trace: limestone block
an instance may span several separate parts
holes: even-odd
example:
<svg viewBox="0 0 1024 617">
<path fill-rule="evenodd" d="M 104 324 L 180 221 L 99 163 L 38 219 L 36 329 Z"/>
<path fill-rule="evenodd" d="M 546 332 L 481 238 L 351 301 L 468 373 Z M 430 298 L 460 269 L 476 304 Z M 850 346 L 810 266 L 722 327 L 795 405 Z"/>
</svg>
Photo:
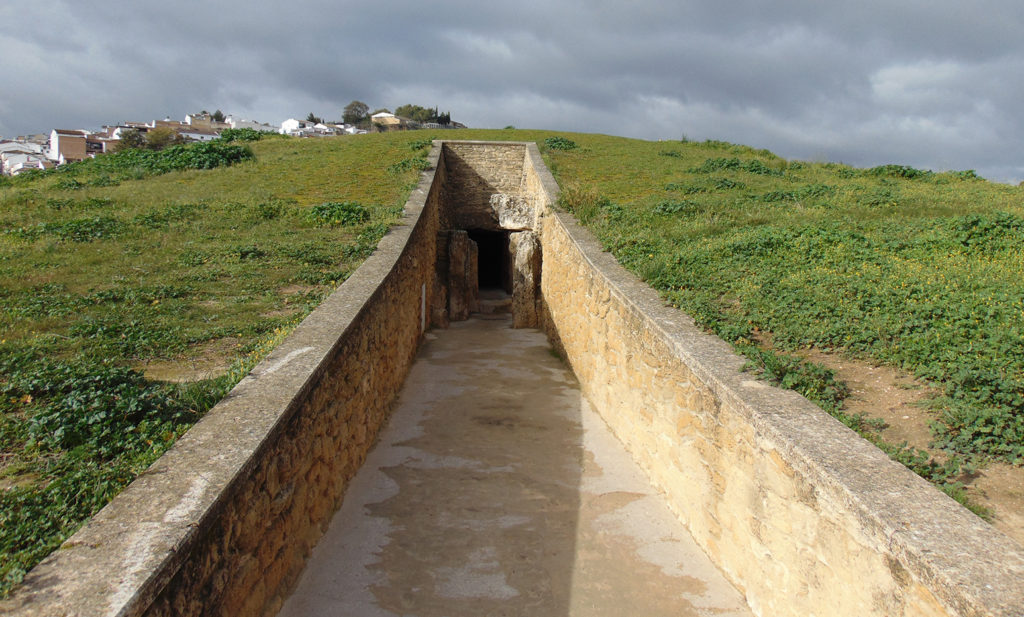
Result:
<svg viewBox="0 0 1024 617">
<path fill-rule="evenodd" d="M 448 318 L 452 321 L 460 321 L 468 319 L 470 313 L 477 308 L 479 292 L 478 273 L 478 247 L 469 237 L 465 230 L 453 230 L 449 233 L 448 250 L 449 259 L 448 276 Z"/>
<path fill-rule="evenodd" d="M 466 264 L 466 273 L 467 285 L 465 302 L 469 312 L 477 312 L 479 309 L 479 249 L 476 242 L 469 241 L 469 253 Z"/>
<path fill-rule="evenodd" d="M 535 233 L 530 231 L 510 233 L 509 240 L 509 250 L 512 255 L 513 269 L 513 325 L 517 328 L 537 327 L 539 323 L 538 302 L 540 290 L 539 281 L 541 269 L 541 252 L 540 243 Z"/>
<path fill-rule="evenodd" d="M 501 229 L 519 230 L 532 229 L 534 225 L 534 210 L 529 201 L 522 196 L 499 193 L 490 196 L 489 205 Z"/>
<path fill-rule="evenodd" d="M 447 288 L 439 278 L 435 278 L 432 283 L 432 289 L 430 309 L 430 327 L 447 328 L 449 324 L 448 311 L 447 313 L 448 301 L 448 292 Z"/>
</svg>

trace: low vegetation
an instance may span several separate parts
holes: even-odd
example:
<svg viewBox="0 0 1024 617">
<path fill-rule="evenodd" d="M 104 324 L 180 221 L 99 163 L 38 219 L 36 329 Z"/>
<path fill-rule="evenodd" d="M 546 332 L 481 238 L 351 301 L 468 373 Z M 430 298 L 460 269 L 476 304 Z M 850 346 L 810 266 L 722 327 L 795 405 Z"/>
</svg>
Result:
<svg viewBox="0 0 1024 617">
<path fill-rule="evenodd" d="M 229 135 L 230 140 L 167 148 L 160 151 L 130 150 L 6 182 L 0 189 L 0 437 L 0 593 L 5 595 L 27 571 L 152 462 L 216 402 L 280 339 L 358 266 L 397 218 L 417 176 L 416 165 L 390 170 L 409 155 L 408 137 L 382 135 L 330 140 L 258 139 L 243 130 Z"/>
<path fill-rule="evenodd" d="M 764 151 L 721 142 L 658 142 L 511 129 L 431 135 L 415 131 L 319 140 L 263 139 L 242 130 L 221 141 L 154 151 L 129 151 L 44 173 L 0 181 L 0 530 L 0 595 L 7 593 L 28 570 L 153 461 L 365 258 L 398 217 L 434 138 L 536 141 L 564 190 L 560 206 L 574 213 L 622 263 L 706 328 L 734 344 L 766 378 L 801 392 L 907 465 L 962 500 L 958 476 L 964 467 L 990 459 L 1024 462 L 1024 265 L 1019 256 L 1024 234 L 1021 188 L 989 184 L 970 171 L 937 173 L 893 164 L 862 170 L 839 164 L 791 162 Z M 800 358 L 807 347 L 900 367 L 940 390 L 934 436 L 943 457 L 880 440 L 877 420 L 844 412 L 845 387 L 829 370 Z"/>
<path fill-rule="evenodd" d="M 548 156 L 564 189 L 561 206 L 574 213 L 620 261 L 705 327 L 731 343 L 750 359 L 750 367 L 783 386 L 798 390 L 913 469 L 963 501 L 959 475 L 978 462 L 994 459 L 1020 464 L 1024 459 L 1024 267 L 1019 255 L 1024 239 L 1024 211 L 1021 188 L 987 183 L 971 171 L 937 173 L 893 164 L 862 170 L 839 164 L 787 161 L 768 152 L 721 142 L 688 143 L 642 142 L 598 136 L 573 135 L 580 147 L 568 151 L 549 145 Z M 803 361 L 798 351 L 811 347 L 901 368 L 944 393 L 935 401 L 934 445 L 945 453 L 937 458 L 904 445 L 883 443 L 877 421 L 843 413 L 846 389 L 828 369 Z"/>
</svg>

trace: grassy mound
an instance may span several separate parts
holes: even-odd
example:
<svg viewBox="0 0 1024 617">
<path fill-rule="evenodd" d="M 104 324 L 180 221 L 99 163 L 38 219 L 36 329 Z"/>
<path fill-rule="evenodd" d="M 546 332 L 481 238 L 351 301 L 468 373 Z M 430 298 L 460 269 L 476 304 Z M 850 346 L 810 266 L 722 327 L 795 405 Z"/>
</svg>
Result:
<svg viewBox="0 0 1024 617">
<path fill-rule="evenodd" d="M 1024 232 L 1022 189 L 985 182 L 969 171 L 938 173 L 893 164 L 862 170 L 843 165 L 786 161 L 768 152 L 725 143 L 646 142 L 606 136 L 513 130 L 417 132 L 318 140 L 233 138 L 233 142 L 148 159 L 150 154 L 105 157 L 58 171 L 0 181 L 0 549 L 0 595 L 172 444 L 175 439 L 229 390 L 248 369 L 358 266 L 397 217 L 422 168 L 430 138 L 536 141 L 563 189 L 561 206 L 575 214 L 622 263 L 713 332 L 736 345 L 766 377 L 806 395 L 919 473 L 957 496 L 955 476 L 963 459 L 990 457 L 1020 463 L 1024 458 L 1024 262 L 1019 258 Z M 881 442 L 871 419 L 844 414 L 845 387 L 825 368 L 807 363 L 792 352 L 809 346 L 901 367 L 942 390 L 934 440 L 951 454 L 942 463 L 910 448 Z M 155 366 L 219 366 L 209 375 L 186 370 L 160 381 Z"/>
<path fill-rule="evenodd" d="M 1024 211 L 1021 188 L 984 182 L 971 171 L 937 173 L 894 164 L 861 170 L 838 164 L 787 161 L 765 151 L 724 143 L 641 142 L 600 136 L 571 135 L 580 147 L 567 151 L 552 149 L 547 153 L 563 187 L 562 204 L 591 229 L 618 260 L 705 327 L 737 346 L 767 377 L 804 394 L 917 471 L 957 495 L 955 476 L 962 462 L 988 458 L 1024 462 L 1024 262 L 1019 258 L 1024 236 Z M 806 363 L 792 352 L 811 347 L 900 367 L 945 393 L 933 403 L 940 415 L 933 428 L 935 444 L 951 455 L 940 463 L 915 450 L 881 442 L 871 421 L 843 414 L 844 386 L 826 369 Z"/>
<path fill-rule="evenodd" d="M 410 134 L 334 140 L 254 139 L 245 147 L 219 141 L 157 152 L 129 151 L 6 182 L 0 191 L 0 461 L 0 595 L 6 594 L 25 572 L 58 545 L 164 451 L 235 384 L 282 337 L 360 264 L 395 220 L 418 175 L 415 168 L 388 170 L 410 156 Z M 184 368 L 168 382 L 155 367 Z M 187 369 L 193 364 L 217 367 L 207 375 Z"/>
</svg>

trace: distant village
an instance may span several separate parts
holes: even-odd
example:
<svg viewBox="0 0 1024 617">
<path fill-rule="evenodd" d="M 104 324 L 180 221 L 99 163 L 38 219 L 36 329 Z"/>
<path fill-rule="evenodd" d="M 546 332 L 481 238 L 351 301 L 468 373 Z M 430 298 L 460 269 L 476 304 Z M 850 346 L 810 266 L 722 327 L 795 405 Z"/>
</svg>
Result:
<svg viewBox="0 0 1024 617">
<path fill-rule="evenodd" d="M 183 121 L 175 121 L 168 118 L 146 122 L 130 122 L 104 127 L 100 131 L 54 129 L 48 134 L 20 136 L 15 139 L 0 139 L 0 174 L 14 176 L 29 170 L 42 170 L 116 151 L 121 144 L 122 138 L 144 136 L 151 131 L 173 132 L 177 141 L 183 143 L 215 140 L 225 129 L 246 129 L 306 138 L 351 135 L 372 132 L 424 129 L 449 129 L 466 127 L 445 117 L 448 122 L 420 122 L 383 110 L 370 115 L 360 123 L 326 122 L 311 113 L 305 120 L 290 118 L 278 126 L 224 115 L 218 111 L 212 114 L 205 111 L 186 115 Z"/>
</svg>

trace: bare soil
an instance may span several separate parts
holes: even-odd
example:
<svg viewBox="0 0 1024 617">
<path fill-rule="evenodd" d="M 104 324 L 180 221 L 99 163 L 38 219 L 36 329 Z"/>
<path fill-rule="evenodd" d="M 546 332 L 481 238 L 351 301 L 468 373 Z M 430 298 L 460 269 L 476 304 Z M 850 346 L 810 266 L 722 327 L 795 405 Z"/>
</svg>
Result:
<svg viewBox="0 0 1024 617">
<path fill-rule="evenodd" d="M 278 289 L 278 294 L 285 295 L 304 294 L 315 289 L 317 287 L 309 285 L 291 284 Z"/>
<path fill-rule="evenodd" d="M 150 361 L 136 368 L 144 372 L 146 377 L 153 380 L 180 383 L 213 378 L 225 373 L 237 357 L 240 340 L 233 337 L 225 337 L 198 345 L 186 355 L 168 360 L 156 360 Z"/>
<path fill-rule="evenodd" d="M 937 395 L 938 391 L 922 384 L 909 374 L 891 367 L 874 365 L 866 361 L 849 359 L 841 355 L 808 349 L 800 354 L 807 359 L 825 366 L 835 372 L 838 379 L 846 383 L 852 392 L 845 402 L 845 410 L 851 414 L 863 413 L 868 417 L 882 419 L 888 426 L 880 432 L 885 441 L 897 444 L 905 441 L 911 446 L 926 450 L 941 460 L 943 452 L 931 447 L 932 436 L 929 425 L 937 419 L 936 413 L 925 406 L 925 401 Z M 987 508 L 993 513 L 989 523 L 1024 546 L 1024 468 L 1001 463 L 988 463 L 975 474 L 962 478 L 971 501 Z"/>
</svg>

